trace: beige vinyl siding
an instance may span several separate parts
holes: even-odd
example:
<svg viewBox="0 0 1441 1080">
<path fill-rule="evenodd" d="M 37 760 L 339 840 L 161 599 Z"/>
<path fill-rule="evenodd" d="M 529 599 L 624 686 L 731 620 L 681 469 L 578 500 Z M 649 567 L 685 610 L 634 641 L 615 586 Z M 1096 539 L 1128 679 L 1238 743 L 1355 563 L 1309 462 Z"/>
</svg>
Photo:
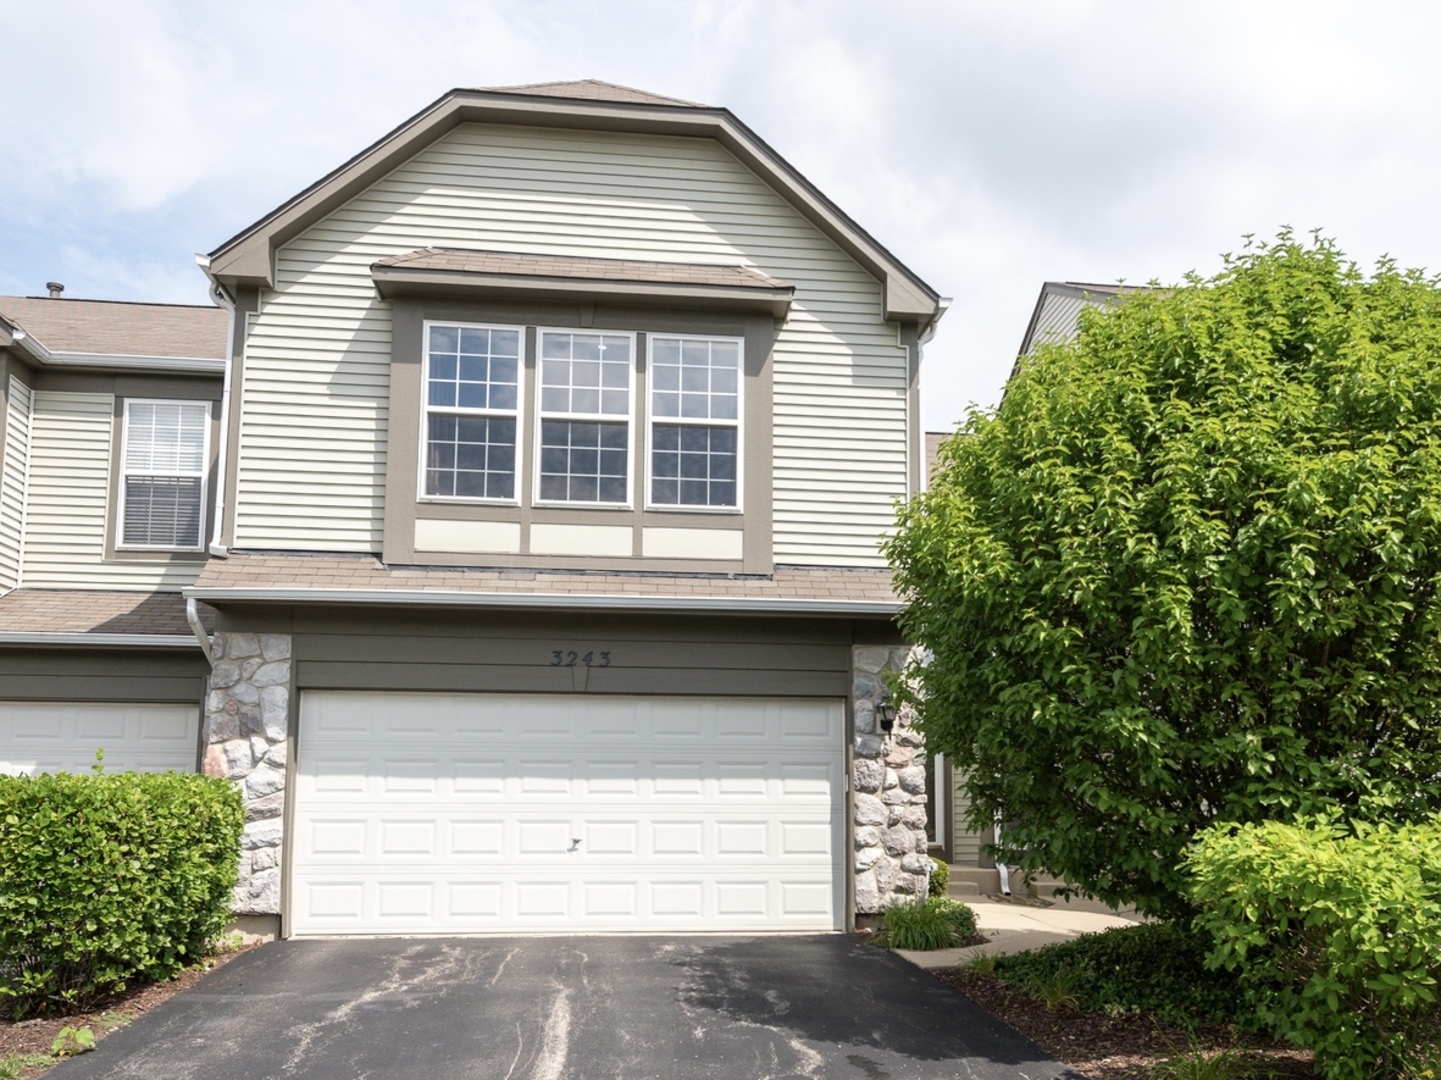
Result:
<svg viewBox="0 0 1441 1080">
<path fill-rule="evenodd" d="M 32 395 L 30 388 L 12 376 L 9 380 L 7 401 L 3 460 L 0 464 L 0 590 L 6 591 L 20 586 L 26 478 L 28 467 Z"/>
<path fill-rule="evenodd" d="M 1078 331 L 1080 313 L 1086 306 L 1095 306 L 1095 301 L 1078 296 L 1055 293 L 1048 293 L 1043 301 L 1032 338 L 1031 349 L 1038 345 L 1063 343 L 1075 337 Z"/>
<path fill-rule="evenodd" d="M 875 542 L 892 521 L 892 499 L 906 496 L 906 353 L 893 326 L 882 322 L 882 286 L 714 140 L 465 124 L 449 134 L 277 252 L 276 290 L 266 295 L 246 349 L 235 545 L 244 548 L 377 551 L 381 545 L 390 323 L 388 305 L 376 297 L 368 269 L 376 259 L 431 245 L 570 255 L 747 265 L 796 285 L 798 298 L 774 348 L 776 561 L 801 564 L 882 565 Z"/>
<path fill-rule="evenodd" d="M 26 588 L 177 589 L 194 581 L 200 567 L 196 562 L 174 564 L 158 561 L 104 560 L 111 469 L 114 398 L 111 394 L 35 391 L 33 398 L 30 465 L 22 574 Z"/>
<path fill-rule="evenodd" d="M 965 789 L 964 775 L 956 770 L 952 787 L 952 804 L 950 813 L 952 829 L 952 864 L 969 867 L 980 866 L 982 839 L 980 834 L 967 830 L 965 823 L 965 816 L 971 805 Z"/>
</svg>

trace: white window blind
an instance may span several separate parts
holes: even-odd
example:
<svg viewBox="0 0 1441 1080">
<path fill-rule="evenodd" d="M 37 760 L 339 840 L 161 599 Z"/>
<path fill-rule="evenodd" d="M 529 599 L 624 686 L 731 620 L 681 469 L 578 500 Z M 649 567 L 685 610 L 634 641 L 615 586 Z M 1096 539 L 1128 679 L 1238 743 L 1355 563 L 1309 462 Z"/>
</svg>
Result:
<svg viewBox="0 0 1441 1080">
<path fill-rule="evenodd" d="M 207 465 L 209 406 L 203 402 L 126 401 L 122 453 L 122 509 L 120 517 L 121 547 L 198 549 L 201 545 L 205 511 L 205 474 Z"/>
</svg>

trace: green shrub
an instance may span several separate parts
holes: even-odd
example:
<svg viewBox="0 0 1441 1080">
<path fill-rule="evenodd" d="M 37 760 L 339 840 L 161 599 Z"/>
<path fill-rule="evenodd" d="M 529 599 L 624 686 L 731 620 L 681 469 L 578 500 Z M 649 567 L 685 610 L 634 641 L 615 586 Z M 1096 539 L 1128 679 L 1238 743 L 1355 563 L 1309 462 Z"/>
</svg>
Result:
<svg viewBox="0 0 1441 1080">
<path fill-rule="evenodd" d="M 927 951 L 961 946 L 976 934 L 976 916 L 966 904 L 943 897 L 918 897 L 913 900 L 892 906 L 884 914 L 884 928 L 870 940 L 878 946 L 908 950 Z"/>
<path fill-rule="evenodd" d="M 1249 242 L 1214 277 L 1136 292 L 1083 314 L 1075 341 L 1042 345 L 1019 361 L 997 409 L 972 413 L 957 435 L 944 441 L 928 490 L 901 507 L 886 549 L 905 608 L 898 618 L 915 660 L 893 683 L 894 704 L 912 703 L 930 754 L 943 754 L 965 780 L 968 823 L 979 830 L 1005 819 L 999 860 L 1070 881 L 1084 894 L 1176 920 L 1192 916 L 1181 859 L 1193 835 L 1217 821 L 1289 820 L 1340 805 L 1375 819 L 1421 821 L 1441 809 L 1441 281 L 1383 260 L 1366 276 L 1329 241 L 1282 234 L 1273 243 Z"/>
<path fill-rule="evenodd" d="M 950 874 L 950 867 L 944 860 L 932 857 L 931 873 L 929 879 L 928 894 L 933 897 L 943 897 L 947 895 L 947 887 Z"/>
<path fill-rule="evenodd" d="M 168 978 L 201 954 L 227 922 L 244 816 L 238 791 L 226 781 L 192 775 L 169 773 L 0 777 L 0 1007 L 18 1017 L 62 1008 L 85 1007 L 133 982 Z"/>
<path fill-rule="evenodd" d="M 1112 929 L 1037 949 L 998 958 L 994 969 L 998 978 L 1038 996 L 1055 985 L 1059 976 L 1080 1009 L 1117 1015 L 1139 1010 L 1150 1012 L 1168 1022 L 1191 1026 L 1200 1021 L 1231 1022 L 1244 1016 L 1236 979 L 1227 973 L 1208 970 L 1205 964 L 1208 941 L 1203 935 L 1170 924 L 1150 923 Z"/>
<path fill-rule="evenodd" d="M 1295 1044 L 1315 1049 L 1319 1070 L 1329 1080 L 1355 1080 L 1404 1074 L 1406 1056 L 1428 1040 L 1438 1023 L 1437 982 L 1441 975 L 1441 817 L 1427 823 L 1400 827 L 1319 821 L 1216 827 L 1201 834 L 1189 857 L 1193 897 L 1201 912 L 1195 922 L 1214 938 L 1211 963 L 1239 973 L 1253 997 L 1259 1016 Z"/>
</svg>

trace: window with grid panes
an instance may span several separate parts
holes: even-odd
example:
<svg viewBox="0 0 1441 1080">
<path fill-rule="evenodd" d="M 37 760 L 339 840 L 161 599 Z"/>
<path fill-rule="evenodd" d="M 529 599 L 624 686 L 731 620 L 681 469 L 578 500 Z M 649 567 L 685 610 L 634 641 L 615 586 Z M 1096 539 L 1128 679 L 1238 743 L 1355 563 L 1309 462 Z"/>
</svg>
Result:
<svg viewBox="0 0 1441 1080">
<path fill-rule="evenodd" d="M 209 406 L 203 402 L 128 400 L 125 405 L 123 418 L 121 500 L 118 546 L 129 548 L 195 550 L 201 547 L 205 508 L 205 477 L 207 465 Z"/>
<path fill-rule="evenodd" d="M 736 339 L 657 336 L 650 338 L 650 505 L 707 508 L 738 508 L 741 342 Z"/>
<path fill-rule="evenodd" d="M 629 335 L 541 330 L 539 348 L 540 450 L 537 501 L 623 506 L 629 502 L 629 458 L 633 340 Z"/>
<path fill-rule="evenodd" d="M 513 500 L 516 496 L 516 472 L 519 425 L 521 331 L 515 328 L 427 324 L 425 358 L 426 421 L 423 492 L 428 497 L 472 499 Z"/>
</svg>

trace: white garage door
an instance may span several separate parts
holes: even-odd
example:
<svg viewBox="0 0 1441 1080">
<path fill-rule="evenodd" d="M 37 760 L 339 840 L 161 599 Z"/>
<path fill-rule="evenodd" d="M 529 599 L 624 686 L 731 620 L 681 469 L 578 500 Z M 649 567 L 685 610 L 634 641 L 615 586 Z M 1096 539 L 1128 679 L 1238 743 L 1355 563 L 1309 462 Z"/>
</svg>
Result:
<svg viewBox="0 0 1441 1080">
<path fill-rule="evenodd" d="M 171 769 L 188 772 L 196 771 L 199 710 L 197 705 L 87 704 L 0 702 L 0 773 L 12 775 L 63 771 L 88 773 L 95 763 L 96 749 L 103 749 L 105 772 L 137 771 L 156 772 Z"/>
<path fill-rule="evenodd" d="M 294 934 L 427 934 L 536 931 L 829 930 L 842 926 L 843 702 L 838 701 L 512 695 L 307 692 L 302 696 L 291 913 Z"/>
</svg>

